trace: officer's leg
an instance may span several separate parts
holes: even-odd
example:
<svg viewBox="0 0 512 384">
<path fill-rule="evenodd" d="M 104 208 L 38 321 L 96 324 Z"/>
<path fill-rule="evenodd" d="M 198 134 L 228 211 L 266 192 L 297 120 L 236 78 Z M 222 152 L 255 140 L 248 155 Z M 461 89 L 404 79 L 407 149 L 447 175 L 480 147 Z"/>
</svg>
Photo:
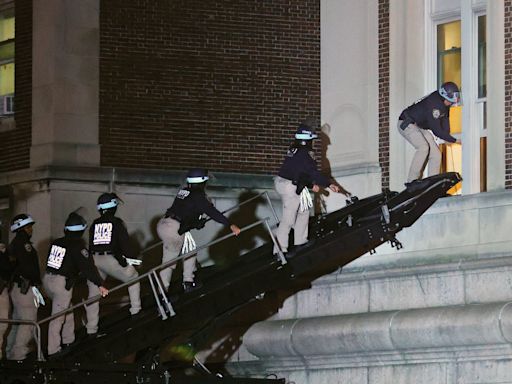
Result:
<svg viewBox="0 0 512 384">
<path fill-rule="evenodd" d="M 301 213 L 299 209 L 294 227 L 294 245 L 300 245 L 306 243 L 308 240 L 308 229 L 310 213 L 309 209 Z"/>
<path fill-rule="evenodd" d="M 276 176 L 275 183 L 275 187 L 282 200 L 282 216 L 278 227 L 275 232 L 276 238 L 283 252 L 287 252 L 288 248 L 289 235 L 290 229 L 294 226 L 299 208 L 300 202 L 300 197 L 296 193 L 296 186 L 290 181 Z M 273 252 L 277 252 L 276 248 Z"/>
<path fill-rule="evenodd" d="M 44 285 L 47 292 L 52 299 L 52 315 L 69 308 L 71 300 L 71 292 L 65 289 L 65 284 L 66 280 L 64 276 L 47 274 L 44 278 Z M 64 342 L 67 343 L 74 341 L 74 323 L 72 330 L 71 328 L 72 337 L 70 337 L 70 325 L 65 323 L 69 322 L 66 314 L 50 321 L 48 328 L 48 354 L 50 355 L 59 352 L 61 348 L 61 333 L 66 336 Z"/>
<path fill-rule="evenodd" d="M 126 267 L 122 267 L 116 259 L 112 256 L 103 256 L 103 268 L 106 273 L 111 276 L 123 282 L 126 282 L 135 278 L 138 276 L 138 273 L 132 265 L 127 265 Z M 140 311 L 141 307 L 140 290 L 140 283 L 139 282 L 132 284 L 128 287 L 128 291 L 130 299 L 131 305 L 130 312 L 132 315 L 136 314 Z"/>
<path fill-rule="evenodd" d="M 183 282 L 194 282 L 194 274 L 196 270 L 196 266 L 197 258 L 194 254 L 194 256 L 190 257 L 183 261 Z"/>
<path fill-rule="evenodd" d="M 86 326 L 88 334 L 93 334 L 97 333 L 98 329 L 99 315 L 99 303 L 97 301 L 86 306 L 86 310 L 87 324 Z M 88 297 L 90 298 L 96 296 L 100 294 L 99 287 L 95 284 L 90 281 L 87 281 L 88 291 Z M 102 280 L 106 279 L 106 274 L 100 267 L 97 262 L 100 258 L 105 256 L 93 256 L 96 267 Z"/>
<path fill-rule="evenodd" d="M 422 134 L 424 135 L 425 139 L 428 143 L 429 147 L 428 164 L 428 176 L 431 176 L 439 174 L 440 170 L 442 156 L 439 147 L 435 141 L 434 136 L 430 132 L 426 130 L 422 130 Z"/>
<path fill-rule="evenodd" d="M 398 128 L 399 132 L 416 150 L 410 166 L 407 182 L 410 182 L 414 180 L 419 179 L 425 162 L 429 153 L 429 145 L 421 131 L 423 130 L 414 124 L 411 124 L 403 130 L 399 126 Z"/>
<path fill-rule="evenodd" d="M 75 340 L 75 327 L 74 312 L 68 312 L 65 316 L 65 320 L 62 329 L 62 344 L 72 344 Z M 66 309 L 70 307 L 72 297 L 73 289 L 69 291 L 65 291 L 68 293 L 67 304 Z"/>
<path fill-rule="evenodd" d="M 10 301 L 7 287 L 5 287 L 0 295 L 0 319 L 8 319 L 9 315 L 10 305 Z M 8 328 L 8 323 L 0 323 L 0 359 L 2 359 L 4 355 L 4 340 L 6 332 Z"/>
<path fill-rule="evenodd" d="M 182 246 L 183 246 L 184 236 L 178 234 L 179 224 L 176 220 L 169 218 L 161 218 L 157 225 L 157 233 L 163 243 L 163 250 L 162 263 L 167 262 L 179 256 Z M 160 271 L 160 277 L 166 290 L 169 288 L 172 275 L 172 271 L 176 268 L 175 264 L 170 267 L 164 269 Z"/>
<path fill-rule="evenodd" d="M 30 286 L 26 294 L 21 293 L 18 285 L 16 283 L 11 291 L 11 296 L 14 307 L 16 305 L 17 319 L 36 321 L 37 319 L 37 309 L 34 304 L 34 295 Z M 13 347 L 8 358 L 11 360 L 24 360 L 30 351 L 29 344 L 33 337 L 34 327 L 31 325 L 19 325 L 16 334 Z"/>
</svg>

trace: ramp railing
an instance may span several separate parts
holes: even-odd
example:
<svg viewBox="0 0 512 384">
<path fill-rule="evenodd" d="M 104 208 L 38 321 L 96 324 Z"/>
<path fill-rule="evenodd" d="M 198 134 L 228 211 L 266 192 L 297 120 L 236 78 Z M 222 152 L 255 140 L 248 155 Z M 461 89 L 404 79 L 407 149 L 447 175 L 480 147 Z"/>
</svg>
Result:
<svg viewBox="0 0 512 384">
<path fill-rule="evenodd" d="M 172 266 L 195 255 L 196 253 L 213 245 L 235 236 L 233 232 L 214 240 L 167 262 L 161 264 L 155 267 L 133 279 L 109 289 L 109 294 L 148 278 L 156 304 L 158 312 L 162 320 L 175 316 L 176 313 L 167 297 L 165 289 L 158 273 L 161 270 Z M 34 337 L 37 347 L 36 355 L 38 361 L 44 361 L 41 342 L 41 325 L 53 320 L 77 309 L 99 301 L 103 297 L 100 295 L 96 295 L 57 313 L 37 321 L 33 321 L 13 319 L 0 319 L 0 323 L 34 325 Z M 242 228 L 240 232 L 244 232 L 258 226 L 263 225 L 269 234 L 277 253 L 279 261 L 283 265 L 288 263 L 276 238 L 273 233 L 269 217 L 266 217 Z M 272 204 L 267 190 L 221 212 L 225 213 L 237 208 L 254 200 L 263 195 L 266 199 L 272 211 L 276 224 L 279 223 L 277 214 Z M 140 252 L 142 254 L 162 244 L 161 241 L 146 248 Z"/>
</svg>

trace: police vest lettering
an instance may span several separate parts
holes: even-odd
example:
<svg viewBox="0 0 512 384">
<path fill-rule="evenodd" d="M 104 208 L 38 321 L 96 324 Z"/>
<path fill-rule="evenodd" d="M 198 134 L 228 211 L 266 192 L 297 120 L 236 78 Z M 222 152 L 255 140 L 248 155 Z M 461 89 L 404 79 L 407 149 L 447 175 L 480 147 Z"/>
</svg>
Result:
<svg viewBox="0 0 512 384">
<path fill-rule="evenodd" d="M 66 251 L 66 248 L 61 247 L 56 245 L 52 245 L 48 259 L 47 263 L 47 267 L 48 266 L 55 269 L 59 269 L 62 265 Z"/>
<path fill-rule="evenodd" d="M 111 244 L 112 236 L 113 224 L 111 223 L 97 223 L 99 224 L 95 224 L 93 242 L 94 246 L 95 245 Z"/>
<path fill-rule="evenodd" d="M 190 191 L 186 190 L 180 190 L 177 195 L 176 197 L 180 199 L 184 199 L 190 195 Z"/>
</svg>

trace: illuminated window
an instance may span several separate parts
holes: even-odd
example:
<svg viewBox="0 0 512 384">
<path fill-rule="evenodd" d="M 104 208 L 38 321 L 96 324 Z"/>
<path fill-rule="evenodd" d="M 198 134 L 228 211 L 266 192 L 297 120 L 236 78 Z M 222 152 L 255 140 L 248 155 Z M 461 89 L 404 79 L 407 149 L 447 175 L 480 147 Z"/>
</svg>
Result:
<svg viewBox="0 0 512 384">
<path fill-rule="evenodd" d="M 460 20 L 437 25 L 437 83 L 438 89 L 444 82 L 451 81 L 461 87 L 461 22 Z M 443 157 L 442 161 L 441 172 L 457 172 L 462 174 L 462 146 L 458 144 L 442 144 L 440 147 Z M 451 135 L 459 139 L 462 132 L 462 106 L 450 107 L 450 125 Z M 449 191 L 450 194 L 459 194 L 462 187 L 460 183 Z"/>
<path fill-rule="evenodd" d="M 15 47 L 14 40 L 15 26 L 14 9 L 12 8 L 0 12 L 0 115 L 5 116 L 12 115 L 14 112 L 14 70 Z"/>
<path fill-rule="evenodd" d="M 487 144 L 486 107 L 486 100 L 487 84 L 486 77 L 487 73 L 486 68 L 486 15 L 479 15 L 477 18 L 477 66 L 478 74 L 477 79 L 478 83 L 477 98 L 476 102 L 478 114 L 478 123 L 480 134 L 480 191 L 482 192 L 487 190 L 487 164 L 486 160 L 487 156 Z"/>
</svg>

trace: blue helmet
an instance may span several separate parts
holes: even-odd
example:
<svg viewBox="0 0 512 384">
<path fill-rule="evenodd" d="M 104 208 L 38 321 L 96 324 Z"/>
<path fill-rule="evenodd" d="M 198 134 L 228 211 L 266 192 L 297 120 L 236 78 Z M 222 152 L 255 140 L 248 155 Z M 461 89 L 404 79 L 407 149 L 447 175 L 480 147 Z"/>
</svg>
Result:
<svg viewBox="0 0 512 384">
<path fill-rule="evenodd" d="M 13 218 L 10 228 L 11 232 L 15 232 L 24 227 L 31 224 L 34 224 L 35 222 L 31 216 L 26 214 L 19 214 Z"/>
<path fill-rule="evenodd" d="M 73 213 L 70 213 L 65 223 L 65 231 L 74 232 L 78 232 L 83 231 L 87 228 L 87 224 L 84 218 L 75 212 L 71 212 Z"/>
<path fill-rule="evenodd" d="M 198 168 L 193 168 L 188 171 L 186 179 L 187 183 L 192 184 L 197 184 L 206 182 L 209 178 L 208 176 L 208 172 L 206 169 Z"/>
<path fill-rule="evenodd" d="M 104 193 L 98 198 L 97 203 L 97 207 L 98 211 L 101 211 L 117 207 L 119 205 L 118 196 L 114 193 Z"/>
<path fill-rule="evenodd" d="M 444 83 L 443 83 L 438 92 L 443 98 L 451 103 L 455 106 L 460 105 L 461 100 L 460 93 L 458 86 L 453 82 L 446 82 Z"/>
<path fill-rule="evenodd" d="M 314 131 L 311 127 L 301 124 L 297 130 L 295 134 L 295 139 L 300 140 L 310 140 L 314 139 L 318 137 L 314 132 Z"/>
</svg>

